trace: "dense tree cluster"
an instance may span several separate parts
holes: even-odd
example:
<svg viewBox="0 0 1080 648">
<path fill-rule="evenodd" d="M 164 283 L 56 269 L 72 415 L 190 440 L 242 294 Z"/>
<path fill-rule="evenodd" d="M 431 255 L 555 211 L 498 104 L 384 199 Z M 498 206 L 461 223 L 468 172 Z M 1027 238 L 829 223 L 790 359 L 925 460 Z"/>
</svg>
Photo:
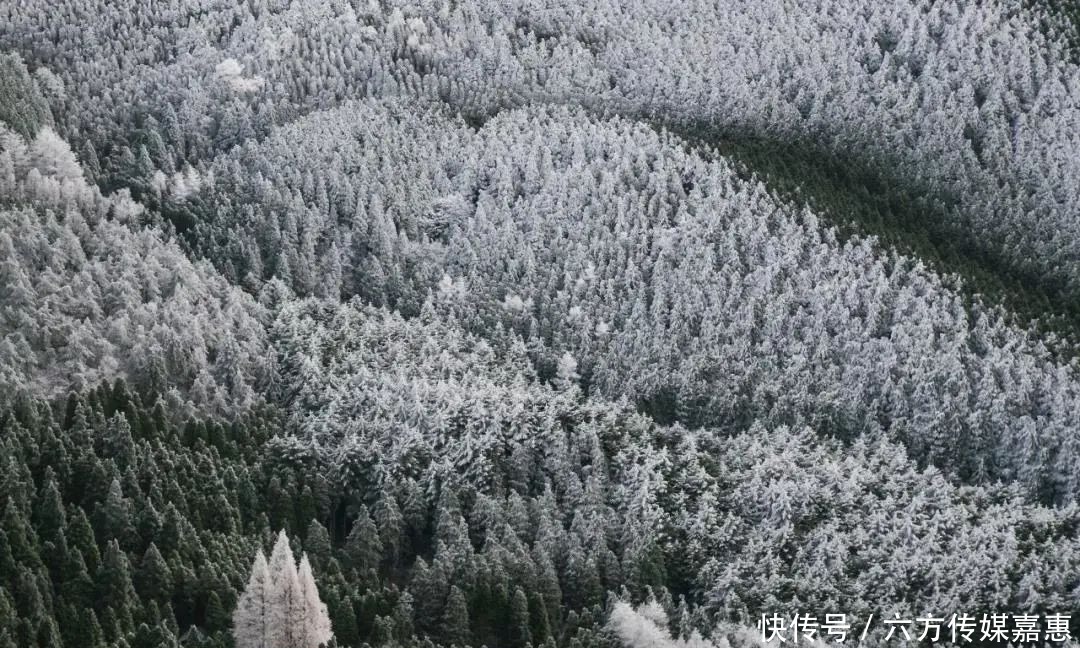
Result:
<svg viewBox="0 0 1080 648">
<path fill-rule="evenodd" d="M 257 445 L 272 432 L 272 418 L 254 417 L 234 425 L 192 419 L 187 425 L 170 424 L 163 400 L 144 403 L 121 381 L 70 397 L 55 409 L 46 402 L 21 399 L 0 416 L 2 446 L 4 523 L 0 538 L 0 610 L 0 643 L 6 646 L 170 646 L 191 631 L 211 636 L 227 633 L 236 587 L 242 584 L 253 549 L 270 535 L 266 502 L 258 498 Z"/>
<path fill-rule="evenodd" d="M 753 644 L 749 631 L 760 612 L 841 611 L 858 617 L 960 612 L 1071 613 L 1080 620 L 1080 367 L 1075 344 L 1042 328 L 1080 296 L 1079 67 L 1059 18 L 1013 1 L 912 0 L 854 8 L 838 0 L 707 2 L 284 0 L 34 1 L 0 4 L 0 648 L 312 647 L 713 648 Z M 909 252 L 836 228 L 851 216 L 799 184 L 798 171 L 824 161 L 839 191 L 884 219 L 919 215 L 899 229 L 926 239 L 953 235 L 975 266 L 953 275 Z M 1034 295 L 1036 322 L 980 296 L 980 272 Z M 778 142 L 795 158 L 760 160 Z"/>
<path fill-rule="evenodd" d="M 4 472 L 3 521 L 0 534 L 0 645 L 22 647 L 99 646 L 230 645 L 234 605 L 239 619 L 250 609 L 239 597 L 259 575 L 285 574 L 301 593 L 313 573 L 339 646 L 611 645 L 607 603 L 657 597 L 678 637 L 711 633 L 715 621 L 751 626 L 761 605 L 791 614 L 801 606 L 877 612 L 886 600 L 897 613 L 956 604 L 970 610 L 1075 611 L 1071 592 L 1078 581 L 1077 507 L 1058 510 L 1033 507 L 1012 489 L 950 486 L 936 470 L 919 471 L 899 447 L 882 442 L 821 445 L 813 433 L 756 427 L 732 440 L 654 423 L 623 405 L 585 401 L 575 387 L 563 391 L 520 382 L 518 388 L 537 400 L 532 412 L 513 402 L 464 403 L 452 420 L 460 446 L 486 449 L 490 470 L 478 475 L 416 448 L 402 457 L 383 450 L 361 453 L 359 441 L 329 453 L 281 433 L 290 425 L 270 410 L 227 425 L 207 419 L 170 424 L 162 400 L 149 407 L 122 382 L 74 395 L 56 409 L 42 401 L 21 400 L 0 416 Z M 280 535 L 275 559 L 250 561 L 269 545 L 274 527 L 282 527 L 307 556 L 298 574 Z M 416 405 L 399 405 L 399 394 L 373 392 L 366 408 L 417 416 Z M 416 354 L 400 371 L 416 383 L 448 372 Z M 446 350 L 443 361 L 472 367 L 473 355 Z M 384 337 L 400 333 L 401 319 L 385 314 Z M 473 366 L 474 381 L 501 375 L 493 367 Z M 438 443 L 437 431 L 420 427 L 413 436 L 430 435 L 429 447 Z"/>
<path fill-rule="evenodd" d="M 1014 2 L 912 1 L 851 11 L 834 0 L 682 4 L 675 11 L 664 1 L 628 5 L 595 0 L 566 7 L 524 0 L 471 3 L 328 0 L 314 2 L 265 1 L 228 4 L 183 0 L 152 8 L 131 2 L 36 2 L 0 8 L 0 43 L 57 72 L 49 100 L 57 109 L 65 136 L 93 141 L 111 183 L 129 181 L 146 161 L 169 174 L 301 115 L 365 96 L 405 96 L 438 100 L 479 119 L 528 101 L 574 103 L 735 137 L 798 140 L 855 158 L 911 187 L 910 200 L 946 219 L 954 232 L 975 230 L 981 253 L 1067 299 L 1078 294 L 1080 242 L 1072 214 L 1079 201 L 1075 150 L 1080 112 L 1072 103 L 1080 76 L 1054 21 L 1042 9 Z M 94 29 L 44 26 L 82 24 L 86 15 L 94 15 Z"/>
<path fill-rule="evenodd" d="M 20 391 L 60 398 L 71 387 L 82 389 L 123 375 L 139 388 L 162 392 L 180 408 L 244 409 L 261 398 L 254 389 L 268 382 L 275 368 L 266 351 L 265 311 L 251 296 L 225 282 L 207 262 L 193 262 L 158 227 L 139 227 L 145 209 L 124 190 L 108 196 L 86 183 L 83 170 L 68 145 L 46 126 L 29 144 L 0 124 L 0 390 L 7 398 Z"/>
<path fill-rule="evenodd" d="M 475 130 L 438 112 L 411 113 L 396 103 L 367 102 L 309 117 L 220 159 L 210 168 L 216 182 L 182 201 L 204 215 L 193 230 L 196 241 L 228 275 L 259 291 L 272 276 L 301 294 L 352 297 L 415 314 L 430 293 L 438 314 L 510 350 L 506 331 L 519 333 L 542 378 L 551 378 L 563 353 L 575 355 L 586 391 L 642 403 L 654 417 L 737 432 L 756 420 L 771 425 L 806 425 L 846 439 L 883 432 L 949 473 L 970 481 L 1014 480 L 1043 502 L 1071 502 L 1080 486 L 1080 449 L 1075 440 L 1080 384 L 1076 371 L 994 308 L 966 304 L 957 292 L 915 260 L 879 250 L 869 241 L 842 242 L 811 213 L 779 202 L 758 183 L 740 180 L 729 164 L 682 151 L 677 140 L 628 121 L 600 120 L 569 109 L 511 110 Z M 323 349 L 346 347 L 351 334 L 324 345 L 305 327 L 293 337 Z M 323 175 L 310 173 L 311 160 L 322 160 Z M 351 416 L 352 408 L 332 409 L 335 416 Z M 519 133 L 545 133 L 542 141 Z"/>
</svg>

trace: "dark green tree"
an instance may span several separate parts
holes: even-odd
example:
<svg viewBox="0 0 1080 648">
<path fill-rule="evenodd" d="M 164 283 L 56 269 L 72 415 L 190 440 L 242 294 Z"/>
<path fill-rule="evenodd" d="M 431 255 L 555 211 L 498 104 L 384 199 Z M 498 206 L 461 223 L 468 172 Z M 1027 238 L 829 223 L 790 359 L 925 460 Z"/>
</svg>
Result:
<svg viewBox="0 0 1080 648">
<path fill-rule="evenodd" d="M 134 536 L 133 513 L 133 507 L 130 500 L 125 497 L 119 480 L 114 478 L 109 487 L 107 496 L 103 502 L 97 506 L 95 513 L 97 538 L 102 541 L 116 540 L 123 546 L 128 546 Z"/>
<path fill-rule="evenodd" d="M 34 511 L 35 524 L 39 538 L 44 541 L 55 541 L 60 533 L 67 527 L 67 520 L 59 485 L 51 468 L 46 468 L 46 481 L 39 494 L 37 504 Z"/>
<path fill-rule="evenodd" d="M 112 616 L 121 632 L 126 633 L 132 630 L 132 612 L 137 603 L 137 596 L 132 582 L 130 566 L 127 557 L 116 540 L 111 540 L 107 545 L 96 580 L 97 590 L 97 599 L 99 610 Z"/>
<path fill-rule="evenodd" d="M 471 639 L 471 635 L 468 609 L 464 593 L 456 585 L 452 585 L 441 616 L 440 627 L 440 637 L 445 644 L 463 646 L 468 645 Z"/>
<path fill-rule="evenodd" d="M 167 563 L 154 543 L 151 543 L 139 563 L 135 580 L 138 592 L 143 598 L 158 601 L 165 601 L 171 596 L 172 588 L 172 580 L 170 571 Z"/>
<path fill-rule="evenodd" d="M 516 648 L 523 648 L 532 642 L 529 607 L 527 596 L 521 587 L 517 587 L 512 596 L 510 604 L 509 637 L 510 645 Z"/>
<path fill-rule="evenodd" d="M 304 548 L 316 571 L 320 571 L 331 557 L 331 544 L 329 534 L 325 526 L 324 526 L 316 520 L 312 519 L 308 525 L 305 535 Z"/>
<path fill-rule="evenodd" d="M 379 532 L 366 507 L 361 506 L 357 519 L 354 523 L 346 542 L 346 551 L 353 567 L 362 573 L 379 568 L 382 557 L 382 547 Z"/>
</svg>

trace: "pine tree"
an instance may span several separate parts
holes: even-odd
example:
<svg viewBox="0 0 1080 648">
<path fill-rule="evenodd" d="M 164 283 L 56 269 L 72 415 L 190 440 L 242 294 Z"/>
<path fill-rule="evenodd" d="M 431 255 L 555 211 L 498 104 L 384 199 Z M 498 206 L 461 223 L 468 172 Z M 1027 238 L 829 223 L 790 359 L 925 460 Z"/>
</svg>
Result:
<svg viewBox="0 0 1080 648">
<path fill-rule="evenodd" d="M 35 508 L 34 513 L 39 538 L 45 541 L 53 541 L 67 527 L 67 521 L 60 490 L 51 467 L 46 470 L 47 475 L 45 484 L 39 496 L 38 504 Z"/>
<path fill-rule="evenodd" d="M 440 629 L 443 642 L 451 645 L 466 646 L 470 641 L 471 635 L 468 609 L 464 593 L 455 585 L 451 587 L 441 619 Z"/>
<path fill-rule="evenodd" d="M 329 535 L 325 526 L 313 519 L 309 524 L 305 535 L 304 546 L 305 552 L 311 557 L 313 564 L 321 570 L 325 565 L 331 556 L 331 547 Z"/>
<path fill-rule="evenodd" d="M 91 140 L 85 139 L 79 157 L 79 161 L 83 169 L 89 183 L 96 183 L 100 177 L 101 171 L 101 166 L 97 152 Z"/>
<path fill-rule="evenodd" d="M 15 606 L 5 586 L 0 586 L 0 628 L 12 628 L 17 620 L 18 616 Z M 5 583 L 9 583 L 13 581 L 5 581 Z"/>
<path fill-rule="evenodd" d="M 404 640 L 414 635 L 415 627 L 415 622 L 412 595 L 406 591 L 401 593 L 392 613 L 395 625 L 396 636 Z"/>
<path fill-rule="evenodd" d="M 418 557 L 414 565 L 409 590 L 413 599 L 415 611 L 414 618 L 419 631 L 431 634 L 438 632 L 441 613 L 444 608 L 448 587 L 447 579 L 438 561 L 430 567 L 422 557 Z"/>
<path fill-rule="evenodd" d="M 142 544 L 148 544 L 153 542 L 160 532 L 163 525 L 163 520 L 161 515 L 153 504 L 153 496 L 149 497 L 141 497 L 136 509 L 134 526 L 137 535 Z"/>
<path fill-rule="evenodd" d="M 306 554 L 301 558 L 298 574 L 300 590 L 301 614 L 300 622 L 302 627 L 303 639 L 301 643 L 301 648 L 317 648 L 322 644 L 328 643 L 333 635 L 326 605 L 321 601 L 309 561 Z"/>
<path fill-rule="evenodd" d="M 75 506 L 68 517 L 68 527 L 66 533 L 70 548 L 78 549 L 82 556 L 89 573 L 95 573 L 100 563 L 101 558 L 95 538 L 94 532 L 84 511 L 81 507 Z"/>
<path fill-rule="evenodd" d="M 151 625 L 143 622 L 137 629 L 131 642 L 131 648 L 177 648 L 179 644 L 175 636 L 166 628 L 162 625 L 158 624 Z"/>
<path fill-rule="evenodd" d="M 6 584 L 14 581 L 18 564 L 12 552 L 10 544 L 6 532 L 0 527 L 0 576 Z"/>
<path fill-rule="evenodd" d="M 168 565 L 154 543 L 152 541 L 140 562 L 136 577 L 137 591 L 145 598 L 159 601 L 168 600 L 171 594 L 172 583 Z"/>
<path fill-rule="evenodd" d="M 43 618 L 38 626 L 37 635 L 37 645 L 41 648 L 62 648 L 63 643 L 61 633 L 54 618 L 50 615 Z"/>
<path fill-rule="evenodd" d="M 510 645 L 516 648 L 523 648 L 532 641 L 528 600 L 523 589 L 519 587 L 515 589 L 511 600 L 509 625 Z"/>
<path fill-rule="evenodd" d="M 530 628 L 533 641 L 545 641 L 552 638 L 552 630 L 549 615 L 543 597 L 537 593 L 533 593 L 529 595 L 529 603 L 531 623 Z"/>
<path fill-rule="evenodd" d="M 48 102 L 42 93 L 38 83 L 30 73 L 22 58 L 17 53 L 0 55 L 0 123 L 6 123 L 24 138 L 32 138 L 42 126 L 52 123 L 52 116 Z"/>
<path fill-rule="evenodd" d="M 68 563 L 64 567 L 63 571 L 64 575 L 60 588 L 64 598 L 73 605 L 83 608 L 92 606 L 95 594 L 95 586 L 80 551 L 69 547 Z"/>
<path fill-rule="evenodd" d="M 301 648 L 302 632 L 302 625 L 299 621 L 302 617 L 302 601 L 300 587 L 296 565 L 286 532 L 282 530 L 279 534 L 269 560 L 270 580 L 268 615 L 268 634 L 270 648 Z"/>
<path fill-rule="evenodd" d="M 228 629 L 230 621 L 229 617 L 219 595 L 216 591 L 211 591 L 207 599 L 205 618 L 206 618 L 206 629 L 210 632 L 215 632 Z"/>
<path fill-rule="evenodd" d="M 338 645 L 349 646 L 358 645 L 360 641 L 360 634 L 355 611 L 349 598 L 345 597 L 330 598 L 332 626 Z"/>
<path fill-rule="evenodd" d="M 378 645 L 386 645 L 391 643 L 394 638 L 394 627 L 392 617 L 379 615 L 374 620 L 371 636 L 374 642 Z"/>
<path fill-rule="evenodd" d="M 111 612 L 121 631 L 126 633 L 132 629 L 132 610 L 137 600 L 136 594 L 131 578 L 129 561 L 115 539 L 108 543 L 96 581 L 98 590 L 98 601 L 104 612 Z"/>
<path fill-rule="evenodd" d="M 36 568 L 42 566 L 36 535 L 32 531 L 23 512 L 13 501 L 9 501 L 2 522 L 2 529 L 6 534 L 7 543 L 14 561 L 26 565 Z"/>
<path fill-rule="evenodd" d="M 86 607 L 81 611 L 79 627 L 82 628 L 82 638 L 86 646 L 93 648 L 101 648 L 106 645 L 104 633 L 98 618 L 93 609 L 89 607 Z"/>
<path fill-rule="evenodd" d="M 233 635 L 236 648 L 271 648 L 269 628 L 271 597 L 271 577 L 265 556 L 260 549 L 256 554 L 247 586 L 239 598 L 233 617 Z"/>
<path fill-rule="evenodd" d="M 293 558 L 287 535 L 281 531 L 276 542 L 268 564 L 261 550 L 256 555 L 248 584 L 238 601 L 233 616 L 233 636 L 237 648 L 317 648 L 332 641 L 331 623 L 326 606 L 320 599 L 311 566 L 306 554 L 300 559 L 299 572 Z"/>
<path fill-rule="evenodd" d="M 556 374 L 553 384 L 557 390 L 562 391 L 570 390 L 573 387 L 577 386 L 580 379 L 578 372 L 578 361 L 568 352 L 564 352 L 558 360 Z"/>
<path fill-rule="evenodd" d="M 370 516 L 366 507 L 361 506 L 359 515 L 351 530 L 346 543 L 346 550 L 354 568 L 362 573 L 371 569 L 378 569 L 381 559 L 382 547 L 379 532 Z"/>
<path fill-rule="evenodd" d="M 113 479 L 106 498 L 96 509 L 96 517 L 98 536 L 100 540 L 109 540 L 116 539 L 123 545 L 129 541 L 133 534 L 133 516 L 131 502 L 123 494 L 119 479 Z"/>
<path fill-rule="evenodd" d="M 374 517 L 379 534 L 383 556 L 391 566 L 396 565 L 401 554 L 405 523 L 401 512 L 393 495 L 385 489 L 374 507 Z"/>
</svg>

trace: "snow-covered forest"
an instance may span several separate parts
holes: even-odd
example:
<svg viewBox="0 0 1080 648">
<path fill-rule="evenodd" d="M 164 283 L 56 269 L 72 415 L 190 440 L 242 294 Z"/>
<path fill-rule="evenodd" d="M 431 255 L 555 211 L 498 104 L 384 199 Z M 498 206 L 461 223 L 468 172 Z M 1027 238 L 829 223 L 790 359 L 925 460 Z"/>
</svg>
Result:
<svg viewBox="0 0 1080 648">
<path fill-rule="evenodd" d="M 991 613 L 1072 615 L 1080 635 L 1080 7 L 1066 0 L 903 0 L 863 4 L 840 0 L 474 0 L 0 0 L 0 648 L 736 648 L 762 645 L 761 615 L 844 613 L 855 619 Z M 892 645 L 880 624 L 855 644 Z"/>
</svg>

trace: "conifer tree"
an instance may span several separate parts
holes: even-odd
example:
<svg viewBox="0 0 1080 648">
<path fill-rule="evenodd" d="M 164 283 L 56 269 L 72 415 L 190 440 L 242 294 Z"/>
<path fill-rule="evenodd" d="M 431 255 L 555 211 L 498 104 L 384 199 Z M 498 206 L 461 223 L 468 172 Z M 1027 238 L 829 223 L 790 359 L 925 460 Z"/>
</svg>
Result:
<svg viewBox="0 0 1080 648">
<path fill-rule="evenodd" d="M 256 554 L 247 586 L 239 598 L 233 616 L 233 635 L 236 648 L 271 648 L 269 629 L 272 581 L 265 556 L 260 548 Z"/>
<path fill-rule="evenodd" d="M 382 553 L 386 561 L 391 565 L 396 565 L 402 548 L 405 523 L 401 512 L 393 495 L 388 491 L 384 490 L 374 508 L 374 518 L 379 534 Z"/>
<path fill-rule="evenodd" d="M 211 632 L 228 629 L 230 621 L 229 616 L 218 592 L 212 591 L 207 598 L 206 611 L 205 615 L 206 619 L 206 629 Z"/>
<path fill-rule="evenodd" d="M 132 610 L 137 599 L 131 576 L 130 566 L 127 557 L 116 540 L 112 540 L 108 543 L 96 580 L 98 602 L 103 612 L 111 614 L 121 633 L 132 630 Z"/>
<path fill-rule="evenodd" d="M 516 648 L 523 648 L 532 642 L 528 601 L 523 589 L 519 587 L 515 589 L 510 605 L 510 618 L 509 622 L 510 636 L 510 645 Z"/>
<path fill-rule="evenodd" d="M 396 632 L 396 636 L 403 639 L 414 635 L 415 623 L 412 595 L 407 591 L 403 591 L 400 595 L 392 614 L 395 624 Z"/>
<path fill-rule="evenodd" d="M 40 494 L 38 504 L 35 508 L 36 525 L 39 536 L 42 540 L 55 540 L 60 533 L 67 527 L 66 515 L 59 487 L 55 478 L 55 474 L 51 468 L 46 468 L 47 476 L 45 486 Z"/>
<path fill-rule="evenodd" d="M 316 648 L 331 641 L 333 634 L 327 608 L 320 598 L 311 565 L 306 555 L 302 557 L 298 570 L 286 535 L 283 529 L 279 534 L 268 563 L 261 550 L 256 555 L 247 586 L 239 598 L 233 617 L 233 636 L 237 648 Z"/>
<path fill-rule="evenodd" d="M 171 577 L 168 565 L 155 544 L 151 542 L 139 564 L 138 570 L 136 574 L 136 584 L 140 595 L 147 599 L 162 600 L 172 589 Z"/>
<path fill-rule="evenodd" d="M 308 525 L 305 536 L 304 543 L 304 548 L 305 552 L 312 560 L 314 565 L 318 568 L 322 569 L 331 556 L 331 547 L 329 535 L 325 526 L 313 519 Z"/>
<path fill-rule="evenodd" d="M 303 634 L 302 648 L 317 648 L 321 645 L 329 642 L 333 635 L 326 605 L 320 599 L 317 587 L 309 560 L 306 554 L 301 557 L 298 573 L 298 577 L 300 589 L 300 622 Z"/>
<path fill-rule="evenodd" d="M 347 646 L 358 645 L 360 641 L 360 634 L 355 613 L 351 601 L 348 597 L 340 597 L 336 600 L 330 599 L 332 627 L 335 637 L 339 645 Z"/>
<path fill-rule="evenodd" d="M 470 631 L 469 614 L 466 600 L 463 591 L 455 585 L 452 585 L 441 618 L 440 631 L 443 642 L 448 645 L 466 646 L 469 642 L 471 635 Z"/>
<path fill-rule="evenodd" d="M 106 499 L 96 509 L 97 523 L 97 531 L 101 540 L 118 540 L 123 546 L 130 540 L 133 530 L 132 509 L 131 502 L 124 496 L 119 479 L 114 479 L 110 485 Z"/>
<path fill-rule="evenodd" d="M 361 506 L 358 518 L 354 523 L 346 542 L 346 549 L 353 566 L 362 573 L 379 567 L 382 553 L 382 545 L 377 527 L 369 515 L 367 507 Z"/>
</svg>

